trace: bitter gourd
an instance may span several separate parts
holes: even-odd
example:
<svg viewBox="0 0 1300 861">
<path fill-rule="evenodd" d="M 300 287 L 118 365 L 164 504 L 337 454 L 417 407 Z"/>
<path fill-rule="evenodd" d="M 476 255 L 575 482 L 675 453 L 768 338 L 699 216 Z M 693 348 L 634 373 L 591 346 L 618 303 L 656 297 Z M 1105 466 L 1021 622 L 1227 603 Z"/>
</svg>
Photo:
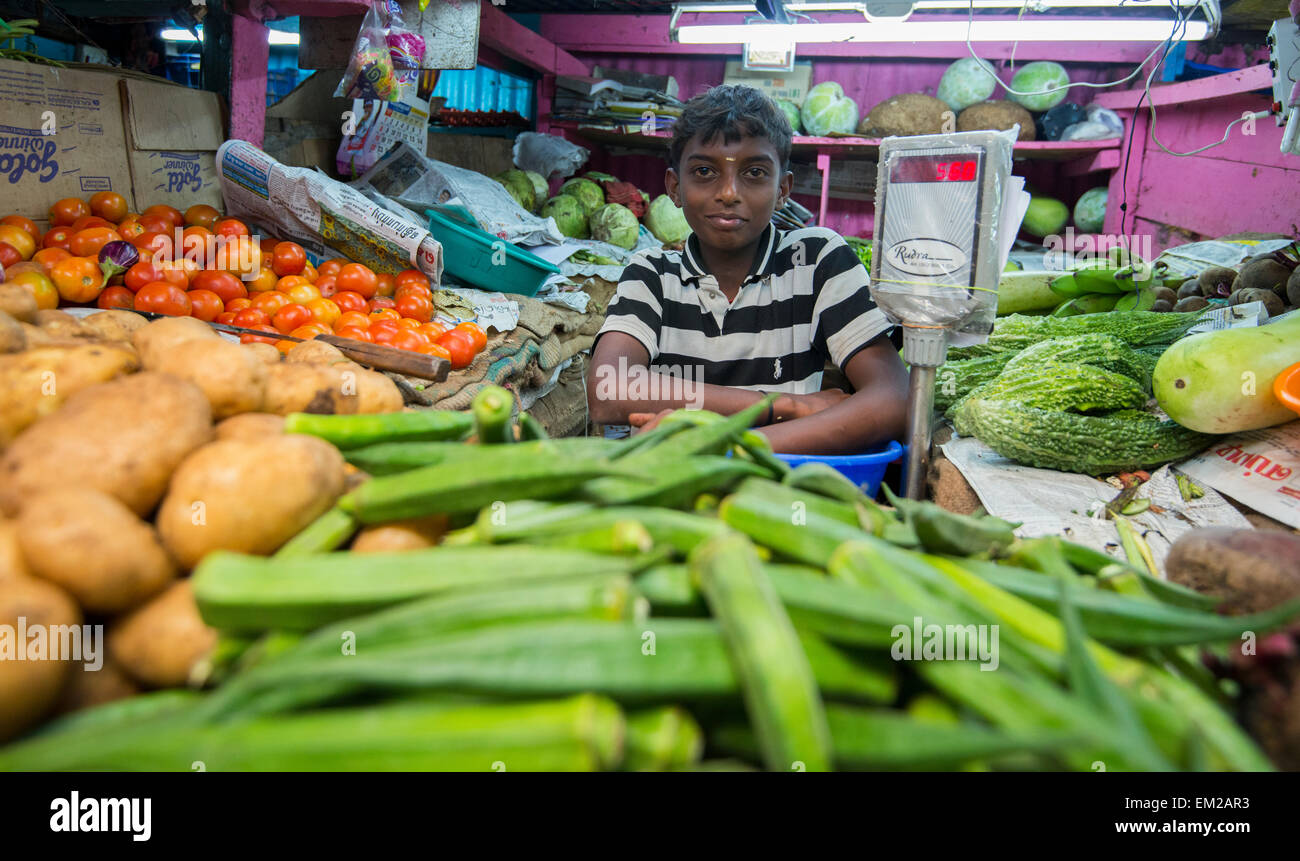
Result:
<svg viewBox="0 0 1300 861">
<path fill-rule="evenodd" d="M 1097 475 L 1152 468 L 1191 456 L 1209 445 L 1216 437 L 1188 430 L 1177 424 L 1137 410 L 1121 410 L 1096 416 L 1030 407 L 1018 402 L 973 397 L 962 406 L 963 420 L 971 431 L 999 454 L 1020 463 L 1038 467 Z"/>
<path fill-rule="evenodd" d="M 1141 383 L 1125 375 L 1080 363 L 1042 362 L 1030 367 L 1008 368 L 995 380 L 977 388 L 950 411 L 959 434 L 970 435 L 973 429 L 965 416 L 965 405 L 974 400 L 994 400 L 1017 401 L 1027 407 L 1083 413 L 1127 409 L 1140 407 L 1147 401 L 1147 394 Z"/>
<path fill-rule="evenodd" d="M 1114 312 L 1060 317 L 1021 315 L 1010 315 L 999 319 L 993 333 L 986 344 L 949 349 L 949 359 L 960 360 L 1012 351 L 1018 352 L 1046 339 L 1088 334 L 1105 334 L 1113 336 L 1131 346 L 1168 345 L 1184 335 L 1200 318 L 1204 312 L 1177 313 L 1140 311 Z"/>
<path fill-rule="evenodd" d="M 1080 363 L 1093 366 L 1123 375 L 1137 381 L 1149 390 L 1151 376 L 1142 356 L 1133 348 L 1114 336 L 1102 334 L 1080 335 L 1047 339 L 1025 349 L 1010 359 L 1004 369 L 1004 374 L 1016 369 L 1030 368 L 1046 362 Z"/>
<path fill-rule="evenodd" d="M 977 358 L 958 361 L 950 361 L 940 367 L 937 373 L 934 394 L 934 407 L 941 411 L 948 409 L 978 386 L 996 379 L 1016 353 L 1006 352 Z"/>
</svg>

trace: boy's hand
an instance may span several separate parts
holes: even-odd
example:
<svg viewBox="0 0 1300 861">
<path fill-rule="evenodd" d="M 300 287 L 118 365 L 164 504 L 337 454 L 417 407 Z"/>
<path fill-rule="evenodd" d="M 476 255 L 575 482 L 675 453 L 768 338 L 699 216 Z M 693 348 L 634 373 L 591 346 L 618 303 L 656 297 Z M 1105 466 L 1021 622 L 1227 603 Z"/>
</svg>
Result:
<svg viewBox="0 0 1300 861">
<path fill-rule="evenodd" d="M 829 408 L 848 398 L 849 394 L 839 389 L 829 389 L 821 392 L 798 395 L 781 395 L 775 403 L 775 416 L 782 421 L 789 421 L 809 416 Z"/>
<path fill-rule="evenodd" d="M 635 413 L 629 414 L 628 419 L 629 424 L 634 428 L 632 435 L 645 432 L 654 429 L 663 418 L 674 412 L 671 408 L 656 413 Z"/>
</svg>

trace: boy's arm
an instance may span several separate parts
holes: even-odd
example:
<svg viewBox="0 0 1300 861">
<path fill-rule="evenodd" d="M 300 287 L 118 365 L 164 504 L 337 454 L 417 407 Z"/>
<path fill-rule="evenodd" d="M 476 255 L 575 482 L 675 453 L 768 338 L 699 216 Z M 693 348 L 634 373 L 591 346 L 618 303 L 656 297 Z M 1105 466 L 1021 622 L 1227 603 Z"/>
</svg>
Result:
<svg viewBox="0 0 1300 861">
<path fill-rule="evenodd" d="M 902 438 L 906 425 L 908 373 L 896 350 L 888 338 L 881 337 L 852 356 L 843 369 L 856 392 L 832 406 L 808 416 L 763 427 L 759 431 L 768 437 L 774 451 L 792 454 L 858 454 L 880 442 Z"/>
</svg>

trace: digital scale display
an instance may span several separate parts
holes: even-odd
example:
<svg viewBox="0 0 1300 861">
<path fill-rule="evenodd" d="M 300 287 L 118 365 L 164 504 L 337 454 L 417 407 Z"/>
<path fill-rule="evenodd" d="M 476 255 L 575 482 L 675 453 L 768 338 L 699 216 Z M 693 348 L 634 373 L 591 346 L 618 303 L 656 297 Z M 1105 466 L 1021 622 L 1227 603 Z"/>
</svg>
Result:
<svg viewBox="0 0 1300 861">
<path fill-rule="evenodd" d="M 889 181 L 896 184 L 903 183 L 976 182 L 978 178 L 978 160 L 968 158 L 953 160 L 950 156 L 930 155 L 899 155 L 892 161 Z"/>
</svg>

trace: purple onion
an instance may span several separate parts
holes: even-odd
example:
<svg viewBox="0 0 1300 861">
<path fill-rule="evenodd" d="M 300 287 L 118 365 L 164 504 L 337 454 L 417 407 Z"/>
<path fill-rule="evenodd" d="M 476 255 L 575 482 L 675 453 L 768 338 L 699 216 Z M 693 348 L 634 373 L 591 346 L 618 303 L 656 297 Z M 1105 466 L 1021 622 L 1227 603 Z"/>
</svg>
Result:
<svg viewBox="0 0 1300 861">
<path fill-rule="evenodd" d="M 140 258 L 137 248 L 126 240 L 111 241 L 102 247 L 98 256 L 100 267 L 105 276 L 105 281 L 128 270 L 139 262 Z"/>
</svg>

